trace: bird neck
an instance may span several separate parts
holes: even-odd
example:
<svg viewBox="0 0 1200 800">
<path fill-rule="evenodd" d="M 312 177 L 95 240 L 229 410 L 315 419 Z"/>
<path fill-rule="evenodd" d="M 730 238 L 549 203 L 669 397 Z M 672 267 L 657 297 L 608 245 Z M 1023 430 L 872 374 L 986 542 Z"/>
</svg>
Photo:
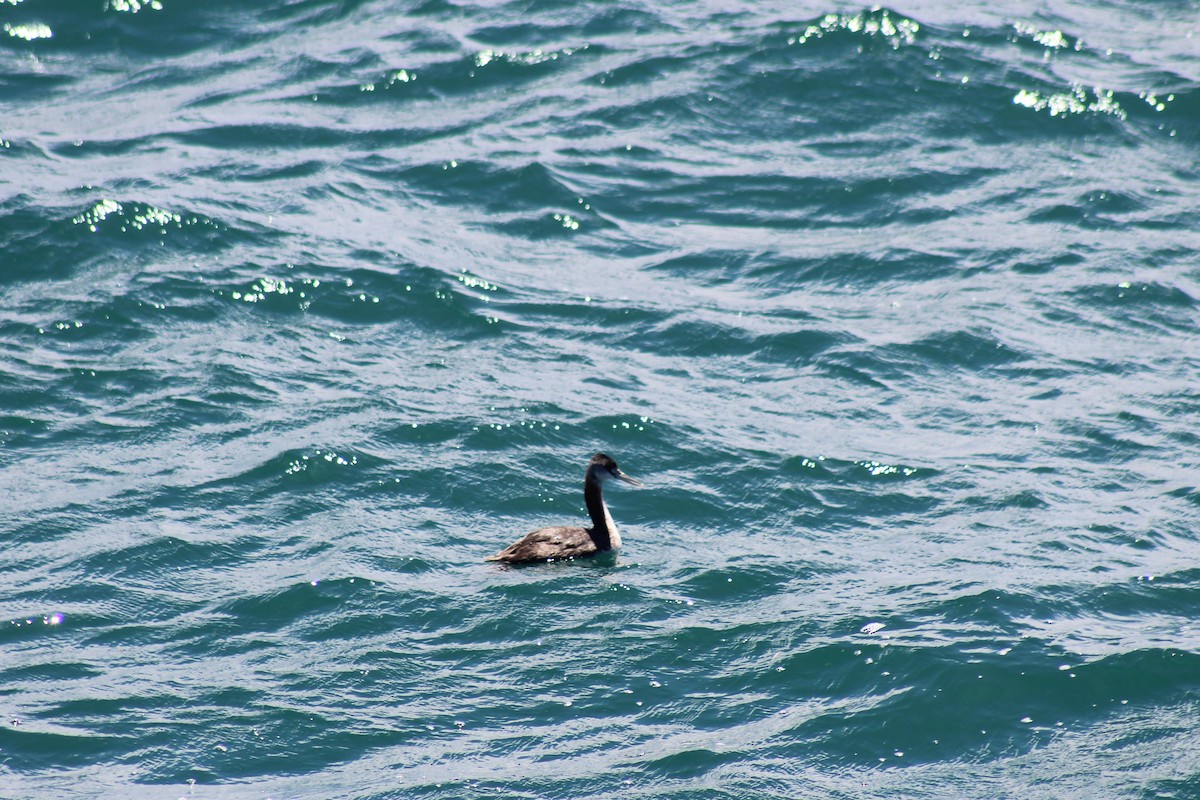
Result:
<svg viewBox="0 0 1200 800">
<path fill-rule="evenodd" d="M 585 503 L 593 525 L 589 532 L 599 551 L 618 549 L 621 545 L 621 540 L 619 532 L 603 500 L 601 485 L 599 481 L 587 480 L 585 484 Z"/>
</svg>

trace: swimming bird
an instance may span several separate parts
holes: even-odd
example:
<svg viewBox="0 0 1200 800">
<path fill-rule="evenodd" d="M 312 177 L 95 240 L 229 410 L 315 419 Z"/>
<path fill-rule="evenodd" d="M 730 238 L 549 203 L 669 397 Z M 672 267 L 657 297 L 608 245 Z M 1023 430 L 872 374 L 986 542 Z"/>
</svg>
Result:
<svg viewBox="0 0 1200 800">
<path fill-rule="evenodd" d="M 585 557 L 619 548 L 621 544 L 620 534 L 603 499 L 602 488 L 605 483 L 614 479 L 636 486 L 642 486 L 641 481 L 624 474 L 612 458 L 602 453 L 596 453 L 588 464 L 584 485 L 585 504 L 592 521 L 592 527 L 555 526 L 534 530 L 510 546 L 485 560 L 512 563 L 526 563 Z"/>
</svg>

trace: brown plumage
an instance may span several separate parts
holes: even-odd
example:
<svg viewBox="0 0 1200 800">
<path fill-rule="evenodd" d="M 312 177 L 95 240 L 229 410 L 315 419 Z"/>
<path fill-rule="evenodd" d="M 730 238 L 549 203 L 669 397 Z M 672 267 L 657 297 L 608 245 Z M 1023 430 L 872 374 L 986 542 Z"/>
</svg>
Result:
<svg viewBox="0 0 1200 800">
<path fill-rule="evenodd" d="M 590 460 L 585 477 L 584 488 L 585 503 L 593 524 L 591 528 L 560 526 L 542 528 L 531 532 L 515 543 L 485 560 L 512 563 L 540 562 L 584 557 L 619 548 L 621 544 L 620 534 L 603 500 L 602 487 L 607 481 L 615 479 L 640 487 L 641 482 L 624 474 L 613 459 L 600 452 Z"/>
</svg>

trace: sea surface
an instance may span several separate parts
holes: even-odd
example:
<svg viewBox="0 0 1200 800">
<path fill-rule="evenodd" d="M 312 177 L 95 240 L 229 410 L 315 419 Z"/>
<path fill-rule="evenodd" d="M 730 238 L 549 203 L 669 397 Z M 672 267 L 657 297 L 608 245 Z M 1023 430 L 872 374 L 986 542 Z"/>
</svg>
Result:
<svg viewBox="0 0 1200 800">
<path fill-rule="evenodd" d="M 385 0 L 6 0 L 0 21 L 0 798 L 193 798 L 664 798 L 1198 798 L 1200 790 L 1200 3 L 1189 1 L 914 2 L 874 8 L 813 2 Z M 599 559 L 510 568 L 483 560 L 535 526 L 583 522 L 582 470 L 600 450 L 646 484 L 608 492 L 625 547 Z"/>
</svg>

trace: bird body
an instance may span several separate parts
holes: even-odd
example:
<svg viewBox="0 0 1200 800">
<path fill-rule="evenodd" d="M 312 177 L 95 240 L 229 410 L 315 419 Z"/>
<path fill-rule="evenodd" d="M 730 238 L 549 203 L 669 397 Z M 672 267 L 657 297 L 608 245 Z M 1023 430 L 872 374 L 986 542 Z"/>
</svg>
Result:
<svg viewBox="0 0 1200 800">
<path fill-rule="evenodd" d="M 540 529 L 533 531 L 506 549 L 488 558 L 489 561 L 501 561 L 511 563 L 524 563 L 583 557 L 598 554 L 600 550 L 587 529 L 581 527 L 555 526 Z"/>
<path fill-rule="evenodd" d="M 602 488 L 604 483 L 614 479 L 640 487 L 641 482 L 624 474 L 610 456 L 600 453 L 594 456 L 589 463 L 584 482 L 585 504 L 592 522 L 592 527 L 557 526 L 542 528 L 531 532 L 512 545 L 486 559 L 506 563 L 526 563 L 585 557 L 616 549 L 621 546 L 620 534 L 603 499 Z"/>
</svg>

